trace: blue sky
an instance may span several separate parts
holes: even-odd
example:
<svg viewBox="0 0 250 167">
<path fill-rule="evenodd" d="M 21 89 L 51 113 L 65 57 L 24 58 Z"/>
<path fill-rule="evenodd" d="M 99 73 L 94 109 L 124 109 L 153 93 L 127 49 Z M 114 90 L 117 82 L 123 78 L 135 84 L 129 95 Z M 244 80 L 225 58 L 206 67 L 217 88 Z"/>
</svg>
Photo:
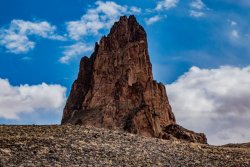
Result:
<svg viewBox="0 0 250 167">
<path fill-rule="evenodd" d="M 197 131 L 205 131 L 212 143 L 218 143 L 250 141 L 250 136 L 243 133 L 250 128 L 250 106 L 247 100 L 250 96 L 248 88 L 250 84 L 250 72 L 249 68 L 250 60 L 250 1 L 246 0 L 155 0 L 133 1 L 129 0 L 105 1 L 81 0 L 70 1 L 66 0 L 7 0 L 0 0 L 0 123 L 11 124 L 59 124 L 63 107 L 72 83 L 77 75 L 80 58 L 85 55 L 89 56 L 93 49 L 94 43 L 100 39 L 102 35 L 107 34 L 113 22 L 118 20 L 120 15 L 127 15 L 134 14 L 147 32 L 150 56 L 153 67 L 154 78 L 166 85 L 168 95 L 178 122 L 182 125 Z M 216 121 L 221 128 L 212 127 Z M 185 99 L 193 100 L 188 103 L 184 103 Z M 236 132 L 240 134 L 233 136 L 228 135 Z M 197 111 L 193 108 L 198 104 Z M 232 95 L 231 91 L 237 92 Z M 195 85 L 192 81 L 199 83 Z M 203 126 L 199 125 L 208 122 Z"/>
</svg>

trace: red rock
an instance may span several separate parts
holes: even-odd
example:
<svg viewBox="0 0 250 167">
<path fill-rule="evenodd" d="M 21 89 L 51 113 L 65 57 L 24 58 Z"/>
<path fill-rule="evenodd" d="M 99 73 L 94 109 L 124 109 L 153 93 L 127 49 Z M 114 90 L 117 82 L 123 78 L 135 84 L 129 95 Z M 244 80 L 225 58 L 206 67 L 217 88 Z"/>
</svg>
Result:
<svg viewBox="0 0 250 167">
<path fill-rule="evenodd" d="M 169 125 L 164 128 L 163 127 L 163 132 L 165 132 L 165 133 L 170 135 L 175 138 L 191 142 L 195 142 L 205 144 L 207 144 L 207 139 L 204 133 L 196 133 L 187 129 L 186 129 L 179 125 L 175 124 L 170 124 L 172 125 Z"/>
<path fill-rule="evenodd" d="M 143 28 L 136 20 L 134 16 L 127 17 L 123 16 L 119 21 L 114 24 L 108 36 L 102 38 L 98 45 L 96 42 L 95 50 L 91 57 L 83 57 L 80 63 L 80 67 L 77 80 L 73 83 L 72 88 L 63 113 L 62 124 L 69 123 L 74 124 L 89 125 L 106 128 L 124 130 L 132 133 L 136 133 L 145 136 L 149 136 L 161 138 L 164 134 L 163 128 L 172 124 L 176 124 L 175 118 L 167 97 L 165 87 L 162 83 L 158 83 L 153 79 L 152 68 L 148 52 L 148 48 L 146 32 Z"/>
</svg>

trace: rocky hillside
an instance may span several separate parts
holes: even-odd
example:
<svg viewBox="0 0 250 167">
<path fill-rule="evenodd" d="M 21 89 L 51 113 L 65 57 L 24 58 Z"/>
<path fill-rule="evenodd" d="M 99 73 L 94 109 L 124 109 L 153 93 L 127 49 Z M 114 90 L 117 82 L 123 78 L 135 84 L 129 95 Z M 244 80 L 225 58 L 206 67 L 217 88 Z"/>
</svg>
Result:
<svg viewBox="0 0 250 167">
<path fill-rule="evenodd" d="M 225 166 L 250 167 L 250 151 L 249 147 L 245 147 L 235 146 L 234 148 L 228 147 L 218 147 L 201 144 L 197 144 L 176 140 L 165 140 L 153 138 L 147 138 L 119 131 L 114 131 L 82 126 L 71 126 L 67 125 L 59 126 L 0 126 L 0 166 L 76 166 L 161 166 L 190 166 L 223 167 Z"/>
</svg>

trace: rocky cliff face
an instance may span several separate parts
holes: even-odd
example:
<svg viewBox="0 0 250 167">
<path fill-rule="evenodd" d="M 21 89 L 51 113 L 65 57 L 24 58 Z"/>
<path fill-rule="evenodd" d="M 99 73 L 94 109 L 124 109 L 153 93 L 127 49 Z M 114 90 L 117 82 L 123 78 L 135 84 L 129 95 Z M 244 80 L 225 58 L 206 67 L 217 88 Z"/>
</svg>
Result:
<svg viewBox="0 0 250 167">
<path fill-rule="evenodd" d="M 117 129 L 139 134 L 145 136 L 164 138 L 167 132 L 163 130 L 168 126 L 176 124 L 175 118 L 167 97 L 164 85 L 153 80 L 151 63 L 148 53 L 148 49 L 146 33 L 142 26 L 139 25 L 134 16 L 127 17 L 123 15 L 119 21 L 114 24 L 108 36 L 104 36 L 96 46 L 94 52 L 90 58 L 86 57 L 81 58 L 80 68 L 77 80 L 73 83 L 71 92 L 64 109 L 62 124 L 69 123 L 73 124 L 90 125 L 97 127 L 102 127 L 112 129 Z M 203 143 L 206 142 L 204 137 Z"/>
</svg>

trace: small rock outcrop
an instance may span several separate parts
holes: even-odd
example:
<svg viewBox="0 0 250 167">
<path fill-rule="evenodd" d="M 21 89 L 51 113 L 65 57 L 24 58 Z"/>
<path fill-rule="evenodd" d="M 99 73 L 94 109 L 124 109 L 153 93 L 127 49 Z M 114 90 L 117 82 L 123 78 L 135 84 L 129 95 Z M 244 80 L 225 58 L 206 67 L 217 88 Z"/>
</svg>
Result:
<svg viewBox="0 0 250 167">
<path fill-rule="evenodd" d="M 182 140 L 190 142 L 201 143 L 206 143 L 207 141 L 205 134 L 201 133 L 196 133 L 187 129 L 186 129 L 179 125 L 175 124 L 171 124 L 163 128 L 163 132 L 165 133 L 165 136 L 163 136 L 163 140 L 166 135 L 167 138 L 165 139 L 171 138 L 173 138 Z"/>
<path fill-rule="evenodd" d="M 145 30 L 139 24 L 134 16 L 127 17 L 123 15 L 119 21 L 114 24 L 109 34 L 101 39 L 99 43 L 96 43 L 94 53 L 89 57 L 82 57 L 78 77 L 73 84 L 72 88 L 63 113 L 62 124 L 68 123 L 72 124 L 89 125 L 97 127 L 102 127 L 110 129 L 117 129 L 146 136 L 161 138 L 167 135 L 166 127 L 177 124 L 167 97 L 165 87 L 162 83 L 158 83 L 153 79 L 152 68 L 148 52 L 147 38 Z M 191 140 L 194 142 L 206 143 L 206 138 L 202 135 L 203 140 Z M 198 135 L 193 139 L 199 138 L 200 134 L 193 133 L 191 136 Z"/>
</svg>

